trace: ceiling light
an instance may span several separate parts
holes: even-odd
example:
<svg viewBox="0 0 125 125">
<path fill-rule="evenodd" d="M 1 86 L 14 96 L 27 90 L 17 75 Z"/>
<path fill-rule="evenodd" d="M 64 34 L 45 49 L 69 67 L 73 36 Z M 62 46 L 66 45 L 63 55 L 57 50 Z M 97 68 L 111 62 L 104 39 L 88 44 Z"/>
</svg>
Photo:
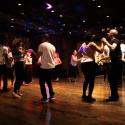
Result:
<svg viewBox="0 0 125 125">
<path fill-rule="evenodd" d="M 28 29 L 25 31 L 30 32 L 30 30 Z"/>
<path fill-rule="evenodd" d="M 61 14 L 58 16 L 61 18 L 64 16 Z"/>
<path fill-rule="evenodd" d="M 86 22 L 84 19 L 82 22 Z"/>
<path fill-rule="evenodd" d="M 48 3 L 45 4 L 47 5 L 46 9 L 51 9 L 52 7 L 52 5 Z"/>
<path fill-rule="evenodd" d="M 24 12 L 19 13 L 22 15 L 24 15 Z"/>
<path fill-rule="evenodd" d="M 9 19 L 12 21 L 14 21 L 14 18 Z"/>
<path fill-rule="evenodd" d="M 12 25 L 9 27 L 13 28 L 15 26 Z"/>
<path fill-rule="evenodd" d="M 19 3 L 18 2 L 18 6 L 21 6 L 23 4 Z"/>
<path fill-rule="evenodd" d="M 72 33 L 73 32 L 69 32 L 70 36 Z"/>
<path fill-rule="evenodd" d="M 61 25 L 64 27 L 67 25 L 65 24 Z"/>
<path fill-rule="evenodd" d="M 106 16 L 106 18 L 109 18 L 111 16 Z"/>
<path fill-rule="evenodd" d="M 96 6 L 99 8 L 101 8 L 101 5 Z"/>
<path fill-rule="evenodd" d="M 56 11 L 52 10 L 50 11 L 53 13 Z"/>
</svg>

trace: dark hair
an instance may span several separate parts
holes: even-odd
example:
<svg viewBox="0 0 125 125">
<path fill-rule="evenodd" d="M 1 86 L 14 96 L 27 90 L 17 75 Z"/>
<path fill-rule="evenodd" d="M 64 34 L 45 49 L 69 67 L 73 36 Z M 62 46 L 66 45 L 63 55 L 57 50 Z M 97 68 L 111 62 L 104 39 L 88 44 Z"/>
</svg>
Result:
<svg viewBox="0 0 125 125">
<path fill-rule="evenodd" d="M 87 44 L 88 43 L 90 42 L 92 38 L 92 34 L 85 34 L 84 36 L 84 40 Z"/>
<path fill-rule="evenodd" d="M 7 39 L 6 39 L 5 35 L 1 34 L 0 37 L 0 44 L 4 44 L 5 43 Z"/>
<path fill-rule="evenodd" d="M 42 39 L 43 43 L 45 41 L 50 41 L 50 35 L 49 34 L 46 34 L 42 35 Z"/>
<path fill-rule="evenodd" d="M 104 37 L 100 34 L 94 34 L 96 35 L 92 35 L 92 39 L 91 40 L 96 42 L 100 42 L 102 37 Z"/>
</svg>

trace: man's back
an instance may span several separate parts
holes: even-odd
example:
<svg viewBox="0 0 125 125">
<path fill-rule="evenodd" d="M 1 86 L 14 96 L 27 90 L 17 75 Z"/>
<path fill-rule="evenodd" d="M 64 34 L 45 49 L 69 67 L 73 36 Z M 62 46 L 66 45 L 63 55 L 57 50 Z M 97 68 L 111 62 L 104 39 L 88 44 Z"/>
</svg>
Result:
<svg viewBox="0 0 125 125">
<path fill-rule="evenodd" d="M 41 68 L 46 69 L 50 69 L 55 67 L 55 48 L 51 43 L 47 42 L 44 42 L 40 44 L 38 50 L 41 54 L 42 53 L 40 56 L 41 60 L 40 58 L 41 65 Z"/>
</svg>

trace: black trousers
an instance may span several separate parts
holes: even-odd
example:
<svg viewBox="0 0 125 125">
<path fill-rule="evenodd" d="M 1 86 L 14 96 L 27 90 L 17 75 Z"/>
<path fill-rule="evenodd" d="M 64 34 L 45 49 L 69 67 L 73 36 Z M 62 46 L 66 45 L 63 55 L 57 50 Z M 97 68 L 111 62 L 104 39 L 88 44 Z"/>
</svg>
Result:
<svg viewBox="0 0 125 125">
<path fill-rule="evenodd" d="M 24 62 L 22 61 L 18 62 L 16 62 L 15 65 L 15 78 L 16 76 L 14 87 L 14 92 L 18 92 L 16 91 L 20 90 L 21 85 L 23 84 L 24 78 Z"/>
<path fill-rule="evenodd" d="M 26 65 L 25 68 L 25 81 L 28 85 L 31 81 L 32 83 L 32 65 Z"/>
<path fill-rule="evenodd" d="M 118 98 L 119 97 L 118 90 L 118 86 L 121 85 L 122 85 L 122 74 L 123 68 L 122 61 L 115 61 L 117 62 L 112 62 L 111 65 L 109 72 L 109 78 L 108 76 L 109 80 L 111 93 L 111 97 L 114 98 Z"/>
<path fill-rule="evenodd" d="M 39 80 L 41 93 L 44 99 L 47 99 L 47 94 L 45 84 L 47 84 L 49 91 L 50 97 L 53 97 L 54 95 L 53 88 L 51 80 L 52 74 L 53 69 L 44 69 L 40 68 L 39 71 Z"/>
<path fill-rule="evenodd" d="M 74 66 L 70 65 L 69 69 L 69 73 L 68 76 L 72 78 L 76 78 L 78 74 L 78 66 Z"/>
<path fill-rule="evenodd" d="M 7 91 L 7 70 L 6 65 L 0 65 L 0 82 L 3 78 L 3 91 Z"/>
<path fill-rule="evenodd" d="M 93 90 L 94 88 L 94 84 L 96 73 L 96 65 L 94 61 L 90 62 L 81 63 L 82 70 L 84 77 L 85 81 L 84 79 L 83 90 L 83 96 L 82 94 L 83 97 L 86 96 L 87 87 L 88 89 L 88 96 L 91 97 L 92 97 Z M 89 89 L 88 87 L 89 86 Z"/>
</svg>

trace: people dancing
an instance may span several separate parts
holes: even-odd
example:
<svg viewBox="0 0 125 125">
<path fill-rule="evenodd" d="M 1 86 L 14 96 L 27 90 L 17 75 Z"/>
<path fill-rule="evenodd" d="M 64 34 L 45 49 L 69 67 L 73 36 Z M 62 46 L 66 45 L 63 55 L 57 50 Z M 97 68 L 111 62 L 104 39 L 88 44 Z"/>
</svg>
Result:
<svg viewBox="0 0 125 125">
<path fill-rule="evenodd" d="M 84 79 L 83 89 L 82 100 L 88 102 L 94 102 L 96 99 L 92 97 L 93 90 L 94 88 L 94 84 L 96 73 L 96 66 L 95 62 L 94 57 L 96 51 L 101 52 L 103 52 L 103 43 L 99 41 L 101 40 L 100 36 L 96 35 L 98 36 L 93 36 L 89 34 L 86 37 L 85 41 L 81 46 L 79 49 L 78 53 L 80 54 L 82 58 L 81 59 L 81 66 L 84 77 L 85 81 Z M 94 42 L 100 42 L 100 46 L 99 46 Z M 86 92 L 87 91 L 87 87 L 88 89 L 88 96 Z"/>
</svg>

